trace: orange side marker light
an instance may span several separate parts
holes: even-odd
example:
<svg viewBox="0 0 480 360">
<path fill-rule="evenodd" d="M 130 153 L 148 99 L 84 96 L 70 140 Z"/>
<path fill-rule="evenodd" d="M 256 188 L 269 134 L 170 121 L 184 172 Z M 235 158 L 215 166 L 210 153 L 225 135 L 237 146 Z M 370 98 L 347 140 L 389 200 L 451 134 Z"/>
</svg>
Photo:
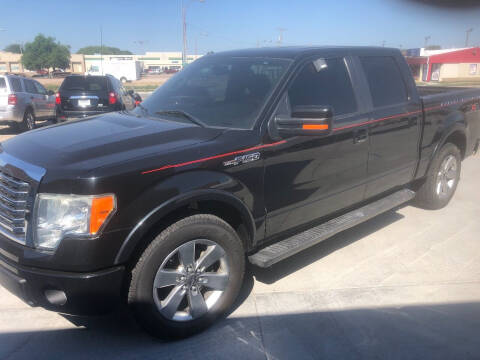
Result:
<svg viewBox="0 0 480 360">
<path fill-rule="evenodd" d="M 302 129 L 307 130 L 327 130 L 329 129 L 329 125 L 327 124 L 303 124 L 302 127 Z"/>
<path fill-rule="evenodd" d="M 97 233 L 103 224 L 110 214 L 114 211 L 116 206 L 115 199 L 113 195 L 108 195 L 100 197 L 94 198 L 93 197 L 92 202 L 90 222 L 90 234 L 93 235 Z"/>
</svg>

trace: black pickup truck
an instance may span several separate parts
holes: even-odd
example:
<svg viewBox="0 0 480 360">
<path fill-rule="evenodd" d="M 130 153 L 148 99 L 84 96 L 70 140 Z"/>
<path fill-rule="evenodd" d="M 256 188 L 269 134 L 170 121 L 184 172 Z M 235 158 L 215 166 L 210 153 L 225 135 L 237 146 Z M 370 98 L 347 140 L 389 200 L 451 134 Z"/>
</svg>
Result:
<svg viewBox="0 0 480 360">
<path fill-rule="evenodd" d="M 121 301 L 128 303 L 135 317 L 149 332 L 161 336 L 186 336 L 206 327 L 231 307 L 240 289 L 247 260 L 258 267 L 268 267 L 335 234 L 412 200 L 424 208 L 437 209 L 446 205 L 452 197 L 460 177 L 461 161 L 478 150 L 480 135 L 480 89 L 441 90 L 423 89 L 431 95 L 421 96 L 399 50 L 361 47 L 293 47 L 235 51 L 206 55 L 170 79 L 137 108 L 38 129 L 1 143 L 0 155 L 0 283 L 29 304 L 64 313 L 85 314 L 109 310 Z"/>
</svg>

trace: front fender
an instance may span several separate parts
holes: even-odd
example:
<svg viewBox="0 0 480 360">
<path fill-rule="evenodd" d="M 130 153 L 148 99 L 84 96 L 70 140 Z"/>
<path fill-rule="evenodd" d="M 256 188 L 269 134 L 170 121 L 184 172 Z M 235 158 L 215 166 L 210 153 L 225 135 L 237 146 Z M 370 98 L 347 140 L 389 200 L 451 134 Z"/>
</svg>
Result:
<svg viewBox="0 0 480 360">
<path fill-rule="evenodd" d="M 246 186 L 228 175 L 223 173 L 212 171 L 191 171 L 172 176 L 154 185 L 141 194 L 130 207 L 130 213 L 142 215 L 123 243 L 115 259 L 115 264 L 123 263 L 127 261 L 143 237 L 161 219 L 173 211 L 187 205 L 193 201 L 212 200 L 223 202 L 237 209 L 246 225 L 250 239 L 254 239 L 256 229 L 252 211 L 254 198 Z"/>
</svg>

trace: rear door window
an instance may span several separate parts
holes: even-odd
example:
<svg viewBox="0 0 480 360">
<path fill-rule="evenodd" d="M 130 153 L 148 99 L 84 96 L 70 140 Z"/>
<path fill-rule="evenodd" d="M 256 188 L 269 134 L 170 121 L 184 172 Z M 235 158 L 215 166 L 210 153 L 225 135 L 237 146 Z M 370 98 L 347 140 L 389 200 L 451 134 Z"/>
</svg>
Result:
<svg viewBox="0 0 480 360">
<path fill-rule="evenodd" d="M 32 80 L 24 80 L 24 83 L 26 88 L 26 92 L 33 94 L 36 94 L 37 92 L 36 88 Z"/>
<path fill-rule="evenodd" d="M 334 58 L 330 59 L 318 59 L 307 64 L 298 75 L 294 81 L 288 92 L 291 107 L 301 105 L 305 105 L 332 106 L 335 116 L 353 113 L 357 111 L 357 105 L 350 77 L 343 58 Z"/>
<path fill-rule="evenodd" d="M 408 99 L 408 93 L 400 70 L 394 58 L 386 56 L 374 56 L 370 57 L 359 57 L 368 82 L 374 107 L 379 107 L 400 104 L 406 102 Z"/>
<path fill-rule="evenodd" d="M 10 78 L 11 91 L 12 89 L 14 93 L 22 92 L 21 82 L 20 79 L 16 78 Z"/>
<path fill-rule="evenodd" d="M 64 81 L 61 86 L 62 90 L 66 90 L 73 91 L 77 90 L 80 91 L 92 92 L 103 91 L 107 91 L 108 87 L 106 77 L 94 76 L 73 76 L 71 77 L 67 77 Z"/>
</svg>

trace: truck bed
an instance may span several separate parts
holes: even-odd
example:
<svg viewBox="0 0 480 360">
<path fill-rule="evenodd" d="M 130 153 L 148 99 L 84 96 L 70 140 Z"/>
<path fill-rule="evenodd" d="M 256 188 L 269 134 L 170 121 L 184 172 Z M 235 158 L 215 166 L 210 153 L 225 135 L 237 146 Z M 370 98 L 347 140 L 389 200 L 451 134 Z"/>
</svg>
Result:
<svg viewBox="0 0 480 360">
<path fill-rule="evenodd" d="M 471 87 L 464 87 L 444 86 L 422 85 L 418 86 L 417 85 L 417 90 L 420 96 L 424 96 L 447 93 L 452 92 L 467 90 L 472 90 L 477 88 Z"/>
<path fill-rule="evenodd" d="M 442 135 L 448 128 L 454 129 L 457 125 L 461 123 L 465 125 L 465 129 L 466 141 L 461 150 L 464 157 L 468 156 L 475 152 L 478 148 L 480 139 L 480 88 L 456 87 L 443 87 L 427 86 L 425 87 L 418 87 L 423 108 L 424 114 L 424 124 L 420 147 L 420 161 L 417 176 L 421 177 L 425 176 L 427 168 L 436 146 Z"/>
</svg>

